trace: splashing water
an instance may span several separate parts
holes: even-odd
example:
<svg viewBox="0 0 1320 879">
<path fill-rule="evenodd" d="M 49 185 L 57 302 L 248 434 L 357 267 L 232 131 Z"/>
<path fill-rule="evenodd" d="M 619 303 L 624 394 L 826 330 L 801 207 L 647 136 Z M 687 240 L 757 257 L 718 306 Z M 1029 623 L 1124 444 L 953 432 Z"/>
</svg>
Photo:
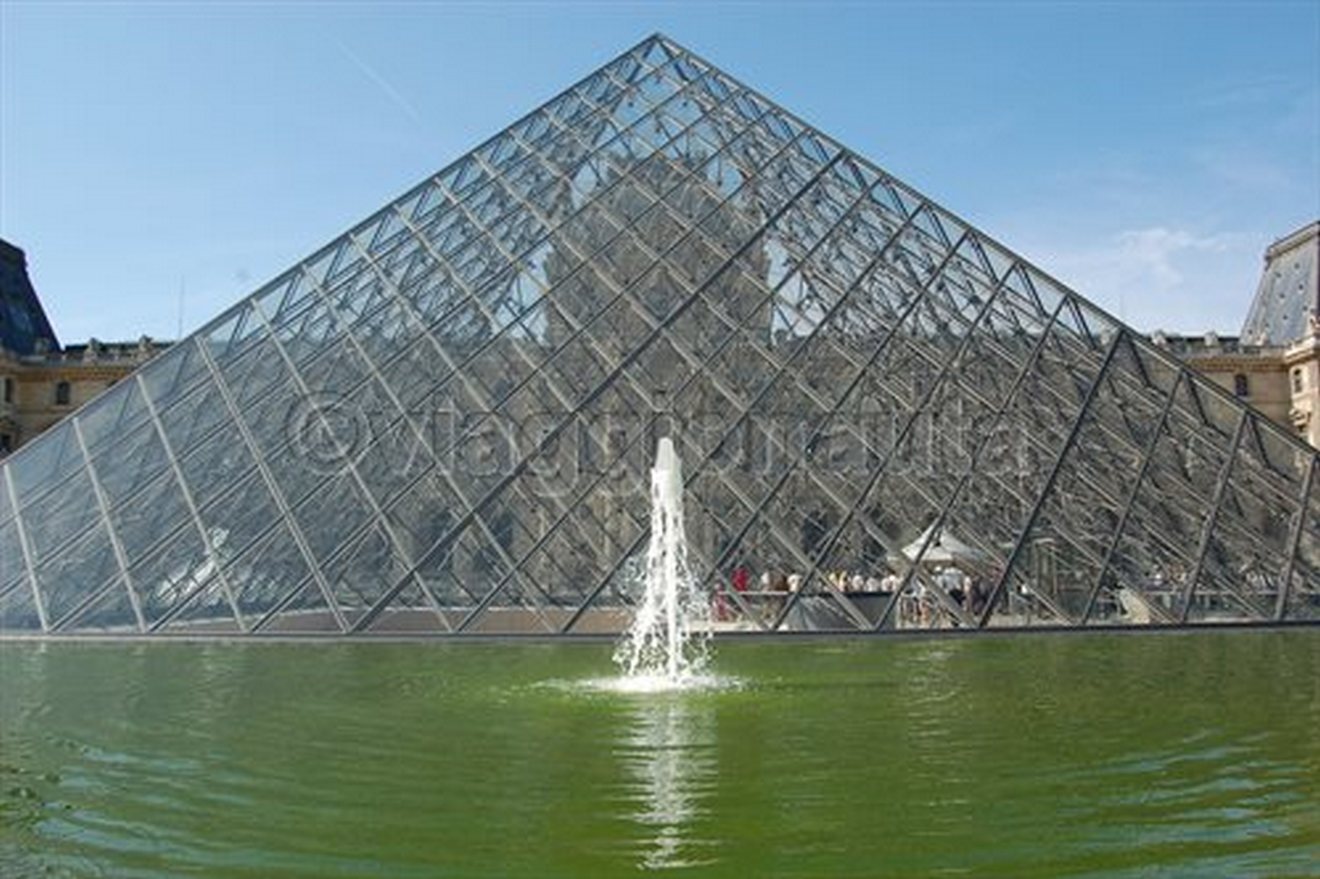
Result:
<svg viewBox="0 0 1320 879">
<path fill-rule="evenodd" d="M 627 690 L 658 690 L 682 688 L 704 682 L 703 672 L 708 658 L 709 600 L 699 589 L 688 567 L 683 514 L 683 483 L 681 465 L 671 440 L 666 437 L 659 441 L 655 465 L 651 472 L 651 536 L 647 553 L 645 591 L 632 624 L 616 650 L 614 658 L 623 671 Z"/>
</svg>

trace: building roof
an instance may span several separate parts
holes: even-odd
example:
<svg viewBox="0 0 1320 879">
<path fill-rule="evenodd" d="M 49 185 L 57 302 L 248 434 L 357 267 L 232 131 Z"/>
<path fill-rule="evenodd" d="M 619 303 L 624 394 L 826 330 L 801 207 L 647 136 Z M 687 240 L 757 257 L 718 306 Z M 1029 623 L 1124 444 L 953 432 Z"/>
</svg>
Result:
<svg viewBox="0 0 1320 879">
<path fill-rule="evenodd" d="M 21 354 L 30 354 L 58 348 L 58 341 L 39 301 L 27 272 L 26 258 L 22 249 L 0 239 L 0 347 Z"/>
<path fill-rule="evenodd" d="M 1313 319 L 1320 317 L 1320 221 L 1311 223 L 1275 242 L 1266 250 L 1264 267 L 1258 290 L 1241 332 L 1242 343 L 1252 345 L 1288 345 L 1306 336 L 1310 331 Z"/>
</svg>

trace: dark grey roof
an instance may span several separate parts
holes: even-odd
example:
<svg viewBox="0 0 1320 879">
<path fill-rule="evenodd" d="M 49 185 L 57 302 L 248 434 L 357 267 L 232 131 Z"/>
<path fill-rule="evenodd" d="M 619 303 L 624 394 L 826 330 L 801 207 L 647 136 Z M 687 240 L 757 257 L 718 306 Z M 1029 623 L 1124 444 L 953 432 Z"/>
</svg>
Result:
<svg viewBox="0 0 1320 879">
<path fill-rule="evenodd" d="M 43 340 L 48 350 L 59 348 L 58 342 L 36 294 L 27 272 L 25 253 L 19 248 L 0 238 L 0 346 L 21 354 L 35 353 Z"/>
<path fill-rule="evenodd" d="M 1311 317 L 1320 314 L 1320 222 L 1313 222 L 1271 245 L 1266 251 L 1264 268 L 1258 290 L 1241 332 L 1243 343 L 1253 345 L 1288 345 L 1308 334 Z"/>
</svg>

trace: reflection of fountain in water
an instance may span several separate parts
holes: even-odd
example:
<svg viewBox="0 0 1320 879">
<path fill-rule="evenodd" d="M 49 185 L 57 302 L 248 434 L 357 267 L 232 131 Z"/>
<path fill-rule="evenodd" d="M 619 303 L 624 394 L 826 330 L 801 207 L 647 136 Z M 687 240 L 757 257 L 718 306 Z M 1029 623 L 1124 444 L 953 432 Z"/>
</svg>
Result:
<svg viewBox="0 0 1320 879">
<path fill-rule="evenodd" d="M 681 688 L 697 682 L 706 663 L 706 649 L 709 626 L 709 603 L 688 568 L 684 527 L 681 465 L 670 438 L 661 438 L 651 476 L 651 533 L 647 556 L 645 591 L 632 624 L 614 655 L 632 689 L 653 690 Z"/>
<path fill-rule="evenodd" d="M 711 710 L 692 705 L 679 695 L 638 702 L 630 729 L 620 748 L 631 779 L 628 798 L 637 806 L 632 816 L 643 832 L 639 866 L 650 870 L 684 868 L 711 862 L 700 857 L 695 849 L 711 844 L 693 837 L 693 825 L 707 813 L 703 803 L 713 788 L 715 776 L 715 737 Z"/>
</svg>

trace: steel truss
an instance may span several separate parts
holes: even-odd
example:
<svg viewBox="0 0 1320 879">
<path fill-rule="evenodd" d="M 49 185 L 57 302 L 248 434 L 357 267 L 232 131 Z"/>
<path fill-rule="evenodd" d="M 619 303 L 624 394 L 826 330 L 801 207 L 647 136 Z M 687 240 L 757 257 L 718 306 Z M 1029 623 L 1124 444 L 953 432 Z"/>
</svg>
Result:
<svg viewBox="0 0 1320 879">
<path fill-rule="evenodd" d="M 648 538 L 647 473 L 656 438 L 672 435 L 685 465 L 691 560 L 712 598 L 716 628 L 754 631 L 1156 625 L 1320 620 L 1320 465 L 1315 451 L 986 235 L 686 49 L 657 34 L 619 56 L 235 305 L 0 465 L 0 632 L 209 634 L 580 633 L 621 630 L 637 597 L 639 560 Z M 731 588 L 740 567 L 754 588 Z"/>
</svg>

